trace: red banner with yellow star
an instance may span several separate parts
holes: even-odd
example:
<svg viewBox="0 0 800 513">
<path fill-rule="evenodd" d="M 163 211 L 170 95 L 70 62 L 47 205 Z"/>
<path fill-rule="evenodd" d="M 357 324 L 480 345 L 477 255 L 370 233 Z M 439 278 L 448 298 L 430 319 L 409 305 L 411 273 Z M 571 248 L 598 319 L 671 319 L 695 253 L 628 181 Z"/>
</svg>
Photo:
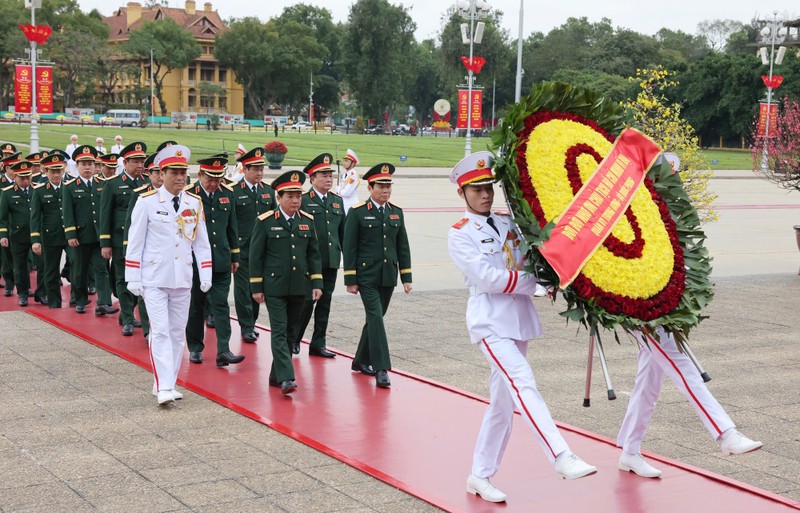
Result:
<svg viewBox="0 0 800 513">
<path fill-rule="evenodd" d="M 636 191 L 642 183 L 647 172 L 654 163 L 661 151 L 651 139 L 635 129 L 627 128 L 620 135 L 593 175 L 583 186 L 557 221 L 549 239 L 539 251 L 558 274 L 560 288 L 565 288 L 574 280 L 586 262 L 609 235 L 617 222 L 628 208 Z"/>
</svg>

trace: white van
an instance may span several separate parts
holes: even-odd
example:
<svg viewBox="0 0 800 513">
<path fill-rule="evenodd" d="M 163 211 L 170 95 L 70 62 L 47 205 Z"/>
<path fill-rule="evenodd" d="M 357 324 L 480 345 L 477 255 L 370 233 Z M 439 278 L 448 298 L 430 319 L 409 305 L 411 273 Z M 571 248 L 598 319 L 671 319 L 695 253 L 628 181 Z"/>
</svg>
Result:
<svg viewBox="0 0 800 513">
<path fill-rule="evenodd" d="M 141 113 L 137 110 L 116 109 L 107 111 L 105 116 L 110 121 L 112 118 L 122 126 L 127 126 L 138 127 L 141 123 Z"/>
</svg>

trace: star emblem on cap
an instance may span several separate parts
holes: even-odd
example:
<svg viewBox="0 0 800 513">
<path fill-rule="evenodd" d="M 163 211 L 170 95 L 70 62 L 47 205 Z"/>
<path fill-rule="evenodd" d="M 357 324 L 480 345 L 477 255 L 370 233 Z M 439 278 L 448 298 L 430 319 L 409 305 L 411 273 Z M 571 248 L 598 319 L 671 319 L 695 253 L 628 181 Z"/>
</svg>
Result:
<svg viewBox="0 0 800 513">
<path fill-rule="evenodd" d="M 215 160 L 213 166 L 216 167 L 220 167 L 220 162 L 219 160 Z"/>
<path fill-rule="evenodd" d="M 84 149 L 82 151 L 83 154 L 90 154 L 91 152 L 90 148 L 87 146 L 88 147 L 84 147 Z"/>
<path fill-rule="evenodd" d="M 60 157 L 57 155 L 56 155 L 52 157 L 52 161 L 54 162 L 58 162 L 60 161 Z"/>
<path fill-rule="evenodd" d="M 178 157 L 182 157 L 182 152 L 181 150 L 177 150 L 175 155 Z"/>
<path fill-rule="evenodd" d="M 141 144 L 136 144 L 134 149 L 137 151 L 142 151 L 142 147 Z"/>
<path fill-rule="evenodd" d="M 478 160 L 476 164 L 476 169 L 484 169 L 486 166 L 485 160 L 481 159 L 482 160 Z"/>
<path fill-rule="evenodd" d="M 297 173 L 295 173 L 291 175 L 291 181 L 294 182 L 298 182 L 299 180 L 299 174 Z"/>
<path fill-rule="evenodd" d="M 330 158 L 326 155 L 323 159 L 324 164 L 330 164 Z"/>
<path fill-rule="evenodd" d="M 389 167 L 386 165 L 385 165 L 381 168 L 381 172 L 384 173 L 388 173 L 389 171 Z"/>
<path fill-rule="evenodd" d="M 261 150 L 257 150 L 255 154 L 256 157 L 261 157 L 262 155 Z"/>
</svg>

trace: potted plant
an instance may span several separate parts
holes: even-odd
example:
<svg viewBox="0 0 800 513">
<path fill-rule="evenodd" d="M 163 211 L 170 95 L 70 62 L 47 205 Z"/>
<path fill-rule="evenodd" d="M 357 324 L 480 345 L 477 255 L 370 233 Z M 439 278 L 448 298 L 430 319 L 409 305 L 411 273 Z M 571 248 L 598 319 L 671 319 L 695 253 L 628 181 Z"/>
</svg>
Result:
<svg viewBox="0 0 800 513">
<path fill-rule="evenodd" d="M 283 161 L 288 150 L 285 144 L 279 141 L 272 141 L 264 145 L 265 156 L 269 164 L 269 169 L 281 169 Z"/>
</svg>

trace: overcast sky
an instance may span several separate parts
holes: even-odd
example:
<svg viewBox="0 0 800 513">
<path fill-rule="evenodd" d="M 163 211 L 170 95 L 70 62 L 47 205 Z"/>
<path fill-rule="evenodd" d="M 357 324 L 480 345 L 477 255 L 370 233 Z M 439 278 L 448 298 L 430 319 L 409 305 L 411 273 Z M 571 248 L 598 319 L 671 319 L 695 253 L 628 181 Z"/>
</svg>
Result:
<svg viewBox="0 0 800 513">
<path fill-rule="evenodd" d="M 543 1 L 524 0 L 524 37 L 535 31 L 545 32 L 564 23 L 567 18 L 585 16 L 594 23 L 605 17 L 610 18 L 614 26 L 632 29 L 645 34 L 653 34 L 663 27 L 682 30 L 689 33 L 697 33 L 697 23 L 707 19 L 732 19 L 747 23 L 755 16 L 761 18 L 772 15 L 773 10 L 793 18 L 800 16 L 800 7 L 797 0 L 777 0 L 753 2 L 742 0 L 672 0 L 654 4 L 646 0 L 634 2 L 629 0 L 579 0 Z M 455 0 L 389 0 L 394 4 L 407 6 L 417 26 L 417 40 L 435 36 L 439 30 L 441 17 L 448 7 L 455 4 Z M 212 0 L 213 9 L 218 10 L 223 19 L 233 17 L 256 16 L 264 20 L 278 15 L 286 6 L 301 2 L 294 0 Z M 514 39 L 518 31 L 520 0 L 487 0 L 491 5 L 504 13 L 503 23 Z M 353 0 L 304 0 L 303 3 L 329 8 L 335 21 L 346 21 Z M 108 15 L 118 7 L 126 4 L 125 0 L 78 0 L 83 10 L 97 8 L 103 15 Z M 185 0 L 169 0 L 170 7 L 184 7 Z M 206 0 L 196 0 L 198 10 L 202 8 Z M 143 5 L 147 0 L 139 0 Z"/>
</svg>

